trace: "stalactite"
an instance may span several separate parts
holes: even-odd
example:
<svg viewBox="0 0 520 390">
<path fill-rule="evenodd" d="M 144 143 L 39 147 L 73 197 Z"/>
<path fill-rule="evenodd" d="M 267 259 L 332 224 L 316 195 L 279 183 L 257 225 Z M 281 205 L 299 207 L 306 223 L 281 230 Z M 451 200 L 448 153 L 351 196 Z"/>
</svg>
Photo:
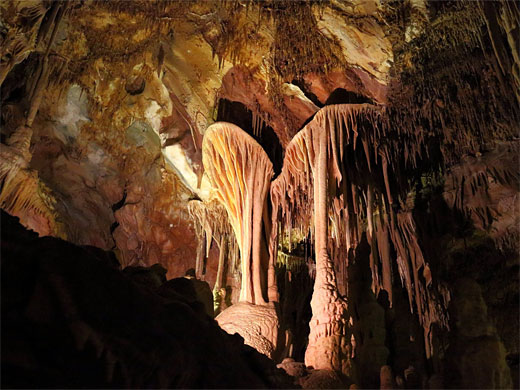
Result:
<svg viewBox="0 0 520 390">
<path fill-rule="evenodd" d="M 43 56 L 40 74 L 35 84 L 34 91 L 30 99 L 30 103 L 29 110 L 27 115 L 26 122 L 27 126 L 31 127 L 38 111 L 43 95 L 44 91 L 47 86 L 49 76 L 51 72 L 51 68 L 49 66 L 49 60 L 48 56 Z"/>
<path fill-rule="evenodd" d="M 425 342 L 429 343 L 433 322 L 447 327 L 446 306 L 439 302 L 437 293 L 423 283 L 428 267 L 419 245 L 415 225 L 410 213 L 394 212 L 395 208 L 403 207 L 402 202 L 396 205 L 394 198 L 405 199 L 411 183 L 399 181 L 399 166 L 414 168 L 423 151 L 422 144 L 425 139 L 395 138 L 390 135 L 401 130 L 391 127 L 387 114 L 383 108 L 365 104 L 328 106 L 319 111 L 311 122 L 295 136 L 287 148 L 282 173 L 273 183 L 271 193 L 274 208 L 278 208 L 283 231 L 290 226 L 314 233 L 316 256 L 316 295 L 326 268 L 334 276 L 333 267 L 320 265 L 319 256 L 330 256 L 334 264 L 340 265 L 346 263 L 349 249 L 357 247 L 362 233 L 366 228 L 368 241 L 371 248 L 370 263 L 372 278 L 372 289 L 376 295 L 383 290 L 388 294 L 389 304 L 392 305 L 392 262 L 396 263 L 403 284 L 408 292 L 411 310 L 416 312 L 425 330 Z M 312 319 L 309 355 L 309 364 L 342 370 L 341 365 L 331 362 L 331 355 L 320 361 L 318 349 L 313 345 L 326 345 L 319 338 L 333 335 L 350 340 L 345 323 L 340 320 L 341 316 L 327 320 L 324 312 L 320 320 Z M 323 158 L 321 142 L 325 145 L 326 154 L 325 175 L 328 184 L 321 188 L 322 193 L 317 193 L 318 158 Z M 345 308 L 334 313 L 346 313 L 346 304 L 336 299 L 338 286 L 334 277 L 330 276 L 325 284 L 329 286 L 328 299 Z M 318 316 L 327 304 L 313 304 L 313 316 Z M 328 204 L 325 218 L 317 212 L 317 207 L 323 207 L 323 198 Z M 343 359 L 343 370 L 351 364 L 346 351 L 338 359 Z M 397 258 L 391 259 L 390 242 L 397 252 Z M 322 238 L 327 229 L 330 223 L 330 239 Z M 367 145 L 374 145 L 374 154 L 369 153 Z M 319 217 L 326 222 L 318 223 Z M 431 284 L 431 275 L 426 283 Z M 331 329 L 340 333 L 329 333 Z M 357 150 L 358 141 L 362 148 Z M 408 149 L 406 156 L 402 151 Z"/>
<path fill-rule="evenodd" d="M 194 122 L 188 113 L 179 99 L 174 93 L 170 93 L 170 96 L 173 107 L 189 127 L 192 138 L 193 145 L 196 151 L 199 149 L 198 137 L 200 139 L 200 135 Z M 196 135 L 199 134 L 199 137 Z"/>
<path fill-rule="evenodd" d="M 204 260 L 209 256 L 209 251 L 214 240 L 217 244 L 222 256 L 223 255 L 227 256 L 230 264 L 233 264 L 235 255 L 233 249 L 233 244 L 234 240 L 231 226 L 229 225 L 225 209 L 217 201 L 204 202 L 197 200 L 192 200 L 188 202 L 188 211 L 191 218 L 195 221 L 194 226 L 199 245 L 197 249 L 196 268 L 196 274 L 198 278 L 204 278 L 203 271 Z M 230 250 L 223 254 L 222 243 L 224 239 L 228 242 L 225 246 Z"/>
<path fill-rule="evenodd" d="M 32 135 L 32 129 L 26 126 L 21 126 L 10 136 L 5 145 L 0 145 L 0 206 L 11 214 L 19 216 L 25 215 L 33 213 L 41 216 L 47 221 L 49 232 L 44 229 L 44 234 L 52 233 L 53 235 L 65 237 L 59 225 L 56 221 L 57 217 L 54 207 L 55 201 L 50 190 L 39 180 L 36 172 L 28 169 L 29 163 L 32 156 L 30 150 L 30 143 Z"/>
<path fill-rule="evenodd" d="M 386 214 L 384 214 L 384 220 L 376 219 L 376 240 L 379 256 L 382 262 L 382 284 L 381 288 L 385 290 L 388 295 L 389 306 L 392 307 L 393 297 L 393 292 L 392 268 L 390 254 L 390 248 L 388 226 L 388 220 Z"/>
<path fill-rule="evenodd" d="M 205 240 L 201 240 L 198 244 L 196 253 L 195 268 L 195 274 L 198 279 L 204 279 L 204 275 L 203 271 L 204 265 L 206 241 Z"/>
<path fill-rule="evenodd" d="M 272 165 L 265 153 L 257 143 L 237 126 L 226 123 L 216 123 L 207 129 L 203 143 L 203 161 L 205 169 L 216 191 L 216 196 L 226 209 L 240 249 L 242 280 L 240 295 L 240 301 L 258 304 L 265 304 L 267 295 L 267 285 L 262 282 L 266 261 L 262 259 L 263 231 L 262 222 L 270 180 L 273 174 Z"/>
<path fill-rule="evenodd" d="M 39 26 L 35 44 L 38 45 L 45 40 L 51 27 L 53 26 L 56 16 L 61 5 L 57 2 L 53 2 L 49 8 L 41 15 L 47 16 L 42 22 Z"/>
<path fill-rule="evenodd" d="M 52 31 L 44 56 L 48 57 L 52 46 L 56 37 L 57 32 L 62 21 L 64 15 L 68 7 L 69 7 L 69 3 L 60 3 L 62 4 L 57 4 L 53 10 L 53 27 Z"/>
<path fill-rule="evenodd" d="M 25 37 L 26 36 L 20 35 L 22 36 L 9 37 L 2 42 L 2 48 L 0 52 L 1 59 L 9 57 L 9 60 L 5 62 L 0 62 L 0 86 L 2 85 L 7 75 L 13 67 L 27 57 L 31 50 L 29 43 Z M 7 40 L 10 39 L 10 42 Z"/>
<path fill-rule="evenodd" d="M 228 237 L 223 235 L 220 240 L 218 245 L 219 247 L 219 255 L 218 266 L 215 284 L 213 290 L 215 315 L 218 315 L 222 311 L 225 299 L 225 288 L 222 286 L 225 286 L 225 266 L 226 256 L 228 253 Z"/>
</svg>

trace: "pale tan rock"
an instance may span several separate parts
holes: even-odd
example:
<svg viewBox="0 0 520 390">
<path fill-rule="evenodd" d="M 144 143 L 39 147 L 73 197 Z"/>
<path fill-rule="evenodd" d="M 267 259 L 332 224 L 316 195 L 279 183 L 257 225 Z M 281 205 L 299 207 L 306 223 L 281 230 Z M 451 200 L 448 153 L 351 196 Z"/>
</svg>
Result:
<svg viewBox="0 0 520 390">
<path fill-rule="evenodd" d="M 379 81 L 386 84 L 393 57 L 391 42 L 386 38 L 383 30 L 376 20 L 371 18 L 365 18 L 357 20 L 355 24 L 345 23 L 345 18 L 341 15 L 329 8 L 326 8 L 318 20 L 318 25 L 322 32 L 328 37 L 336 39 L 341 46 L 345 61 L 350 64 L 361 68 Z"/>
<path fill-rule="evenodd" d="M 237 333 L 244 338 L 244 342 L 270 358 L 274 358 L 274 354 L 276 350 L 278 337 L 279 321 L 274 305 L 255 305 L 245 302 L 239 302 L 226 309 L 215 318 L 220 327 L 230 334 Z"/>
</svg>

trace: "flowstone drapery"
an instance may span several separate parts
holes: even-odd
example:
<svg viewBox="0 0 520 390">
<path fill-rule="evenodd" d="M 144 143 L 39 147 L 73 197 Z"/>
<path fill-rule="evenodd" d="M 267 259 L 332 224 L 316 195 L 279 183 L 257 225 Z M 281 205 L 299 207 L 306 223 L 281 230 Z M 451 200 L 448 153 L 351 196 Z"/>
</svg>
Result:
<svg viewBox="0 0 520 390">
<path fill-rule="evenodd" d="M 402 283 L 407 288 L 411 311 L 416 311 L 425 330 L 426 355 L 430 356 L 431 326 L 436 322 L 446 326 L 446 318 L 434 292 L 426 287 L 431 284 L 431 275 L 418 243 L 414 222 L 402 201 L 407 189 L 399 180 L 399 161 L 406 165 L 415 165 L 420 151 L 420 145 L 414 147 L 398 137 L 392 137 L 387 115 L 382 108 L 368 104 L 345 104 L 325 107 L 295 136 L 287 148 L 282 173 L 273 183 L 271 192 L 274 214 L 280 217 L 282 231 L 294 229 L 313 235 L 316 258 L 316 277 L 311 304 L 313 315 L 310 325 L 309 344 L 306 353 L 306 364 L 315 368 L 340 371 L 347 375 L 353 375 L 352 358 L 359 343 L 356 316 L 350 313 L 347 302 L 338 289 L 339 280 L 345 284 L 348 279 L 347 270 L 350 249 L 355 250 L 365 234 L 370 247 L 369 257 L 372 280 L 372 291 L 376 296 L 384 289 L 392 306 L 392 266 L 398 270 Z M 390 243 L 394 246 L 397 258 L 391 258 Z M 412 149 L 413 153 L 401 153 Z M 335 268 L 340 272 L 337 279 Z M 277 256 L 273 249 L 271 257 Z M 400 202 L 398 208 L 392 205 Z"/>
<path fill-rule="evenodd" d="M 239 302 L 221 313 L 217 318 L 220 326 L 231 334 L 237 332 L 242 335 L 247 343 L 268 356 L 272 356 L 277 347 L 278 327 L 278 317 L 273 303 L 273 292 L 276 288 L 273 263 L 269 261 L 266 238 L 270 234 L 264 232 L 264 221 L 268 223 L 266 199 L 273 174 L 272 164 L 259 144 L 239 127 L 229 123 L 220 122 L 208 127 L 203 142 L 203 161 L 205 170 L 216 192 L 216 197 L 225 207 L 240 250 L 241 285 Z M 267 326 L 258 326 L 258 317 L 267 322 Z"/>
<path fill-rule="evenodd" d="M 267 263 L 268 258 L 263 230 L 263 218 L 267 216 L 266 199 L 273 171 L 271 163 L 259 144 L 237 126 L 224 122 L 211 125 L 206 132 L 203 144 L 203 164 L 212 184 L 216 189 L 216 195 L 218 199 L 225 207 L 239 245 L 242 276 L 240 296 L 240 301 L 258 304 L 267 304 L 267 271 L 269 267 Z"/>
</svg>

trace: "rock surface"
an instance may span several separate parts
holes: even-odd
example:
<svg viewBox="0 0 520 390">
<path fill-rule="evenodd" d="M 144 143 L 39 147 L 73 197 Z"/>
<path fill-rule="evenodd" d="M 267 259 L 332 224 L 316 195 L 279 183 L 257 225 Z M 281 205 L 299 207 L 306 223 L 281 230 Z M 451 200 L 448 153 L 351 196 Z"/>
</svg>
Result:
<svg viewBox="0 0 520 390">
<path fill-rule="evenodd" d="M 2 341 L 2 387 L 42 388 L 49 387 L 68 388 L 72 387 L 109 388 L 267 388 L 292 386 L 285 375 L 266 358 L 249 347 L 244 346 L 241 338 L 229 336 L 206 314 L 197 310 L 194 304 L 175 291 L 158 293 L 156 278 L 143 279 L 134 271 L 120 272 L 108 258 L 104 251 L 88 250 L 54 238 L 38 238 L 35 233 L 25 230 L 15 219 L 2 212 L 2 333 L 10 335 Z M 147 275 L 157 274 L 154 270 Z"/>
<path fill-rule="evenodd" d="M 242 284 L 249 283 L 246 269 L 241 269 L 237 241 L 224 213 L 193 214 L 187 205 L 209 201 L 212 191 L 200 150 L 208 128 L 219 120 L 237 125 L 258 142 L 273 165 L 274 176 L 293 162 L 302 175 L 277 194 L 302 206 L 276 209 L 276 198 L 268 195 L 264 209 L 253 218 L 266 227 L 255 243 L 268 244 L 271 255 L 268 280 L 260 273 L 260 283 L 276 306 L 279 321 L 272 320 L 272 312 L 258 326 L 231 318 L 238 331 L 264 352 L 303 361 L 306 348 L 314 368 L 342 370 L 354 384 L 350 387 L 507 386 L 507 366 L 518 383 L 519 321 L 518 320 L 519 221 L 518 124 L 520 123 L 519 8 L 515 1 L 68 1 L 6 0 L 0 3 L 0 206 L 40 234 L 63 238 L 85 249 L 93 259 L 102 258 L 109 266 L 108 276 L 90 279 L 116 281 L 114 259 L 127 268 L 123 277 L 129 284 L 115 282 L 109 301 L 124 308 L 145 306 L 153 320 L 137 320 L 130 309 L 122 309 L 132 325 L 115 321 L 118 330 L 97 325 L 106 316 L 97 315 L 90 302 L 100 303 L 101 289 L 77 277 L 87 293 L 41 275 L 62 275 L 21 261 L 27 276 L 6 296 L 19 302 L 37 282 L 27 314 L 44 319 L 35 326 L 10 322 L 5 340 L 15 340 L 11 351 L 44 351 L 40 341 L 55 330 L 42 325 L 61 308 L 96 331 L 81 331 L 83 323 L 61 327 L 95 356 L 99 349 L 108 364 L 101 367 L 118 378 L 140 379 L 122 371 L 143 365 L 145 382 L 156 374 L 150 372 L 163 364 L 187 369 L 173 381 L 180 385 L 195 386 L 192 375 L 210 381 L 198 371 L 207 367 L 202 356 L 212 356 L 212 344 L 200 336 L 179 364 L 149 341 L 156 333 L 169 335 L 169 310 L 155 301 L 175 302 L 188 310 L 175 319 L 180 325 L 194 316 L 205 324 L 212 305 L 205 285 L 205 305 L 197 301 L 193 283 L 184 278 L 165 283 L 194 267 L 200 282 L 214 289 L 218 311 L 235 307 Z M 317 155 L 316 143 L 309 143 L 308 154 L 289 148 L 302 128 L 329 111 L 319 129 L 338 128 L 327 149 L 333 158 L 319 181 L 321 210 L 318 221 L 308 206 L 315 203 L 309 181 L 316 165 L 306 163 Z M 84 374 L 94 363 L 62 346 L 68 340 L 59 340 L 57 356 L 71 357 L 79 382 L 64 374 L 60 384 L 89 386 L 98 376 Z M 21 374 L 19 360 L 10 378 L 28 378 L 27 369 L 45 373 L 62 362 L 44 358 L 25 361 Z M 336 386 L 329 371 L 314 371 L 316 386 Z M 368 105 L 355 119 L 340 113 L 338 106 Z M 171 350 L 187 350 L 191 337 L 162 344 Z M 146 337 L 139 345 L 144 358 L 120 345 L 134 345 L 133 335 Z M 73 276 L 76 266 L 90 269 L 79 255 L 68 253 Z M 303 374 L 304 367 L 286 360 L 285 368 Z M 157 369 L 161 377 L 175 371 L 170 367 Z M 326 279 L 319 263 L 328 256 Z M 276 348 L 275 329 L 285 341 Z M 153 298 L 141 306 L 141 293 Z M 476 285 L 458 284 L 462 276 Z M 149 385 L 162 386 L 163 378 Z"/>
<path fill-rule="evenodd" d="M 229 307 L 219 314 L 216 319 L 220 327 L 228 333 L 232 335 L 236 333 L 244 338 L 244 343 L 254 348 L 261 353 L 269 357 L 275 359 L 278 345 L 279 320 L 275 309 L 273 305 L 256 305 L 245 302 L 239 302 Z"/>
</svg>

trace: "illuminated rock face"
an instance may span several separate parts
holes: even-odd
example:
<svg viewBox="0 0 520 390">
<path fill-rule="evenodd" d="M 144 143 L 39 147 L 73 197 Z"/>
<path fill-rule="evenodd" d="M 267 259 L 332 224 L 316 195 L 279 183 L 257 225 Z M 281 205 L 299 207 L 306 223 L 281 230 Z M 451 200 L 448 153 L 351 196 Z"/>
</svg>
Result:
<svg viewBox="0 0 520 390">
<path fill-rule="evenodd" d="M 254 348 L 259 352 L 273 359 L 276 357 L 276 349 L 278 345 L 278 340 L 279 322 L 277 313 L 273 305 L 255 305 L 245 302 L 238 302 L 225 310 L 215 318 L 221 328 L 231 335 L 237 333 L 244 338 L 244 343 Z"/>
<path fill-rule="evenodd" d="M 266 198 L 273 173 L 272 165 L 262 148 L 248 135 L 238 127 L 227 123 L 215 123 L 206 132 L 203 145 L 203 156 L 204 166 L 217 193 L 217 197 L 226 209 L 240 249 L 241 275 L 242 280 L 241 284 L 240 301 L 258 304 L 267 304 L 267 250 L 264 238 L 263 218 L 266 213 Z"/>
</svg>

